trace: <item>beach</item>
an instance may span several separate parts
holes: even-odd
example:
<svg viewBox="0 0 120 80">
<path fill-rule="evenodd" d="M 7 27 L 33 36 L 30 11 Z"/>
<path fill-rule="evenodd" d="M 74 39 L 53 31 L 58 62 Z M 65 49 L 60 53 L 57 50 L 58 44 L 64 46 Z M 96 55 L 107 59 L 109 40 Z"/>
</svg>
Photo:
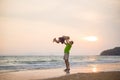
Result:
<svg viewBox="0 0 120 80">
<path fill-rule="evenodd" d="M 120 56 L 70 56 L 70 64 L 71 68 L 70 70 L 70 74 L 67 74 L 64 72 L 65 66 L 63 59 L 63 56 L 0 56 L 0 80 L 120 80 L 119 78 L 120 72 Z"/>
<path fill-rule="evenodd" d="M 120 80 L 120 72 L 100 72 L 98 73 L 79 73 L 65 76 L 57 77 L 58 78 L 44 79 L 45 80 Z"/>
<path fill-rule="evenodd" d="M 91 67 L 75 67 L 71 68 L 70 74 L 66 74 L 63 70 L 65 69 L 63 68 L 50 69 L 34 70 L 30 70 L 20 71 L 0 73 L 0 80 L 120 80 L 120 63 L 114 63 L 112 64 L 95 65 L 91 65 Z"/>
</svg>

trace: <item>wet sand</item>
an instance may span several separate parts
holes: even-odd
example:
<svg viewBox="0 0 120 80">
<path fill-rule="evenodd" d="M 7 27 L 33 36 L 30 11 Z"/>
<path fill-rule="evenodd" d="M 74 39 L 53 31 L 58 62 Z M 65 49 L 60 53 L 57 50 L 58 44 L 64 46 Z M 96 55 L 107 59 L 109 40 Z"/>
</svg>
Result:
<svg viewBox="0 0 120 80">
<path fill-rule="evenodd" d="M 79 73 L 65 76 L 57 77 L 58 78 L 44 79 L 45 80 L 120 80 L 120 72 L 100 72 L 98 73 Z"/>
</svg>

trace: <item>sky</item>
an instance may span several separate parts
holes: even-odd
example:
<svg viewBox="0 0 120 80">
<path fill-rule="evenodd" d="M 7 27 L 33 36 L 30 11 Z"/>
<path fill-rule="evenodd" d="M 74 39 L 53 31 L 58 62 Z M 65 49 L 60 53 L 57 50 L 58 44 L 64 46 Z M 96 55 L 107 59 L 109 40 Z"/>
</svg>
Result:
<svg viewBox="0 0 120 80">
<path fill-rule="evenodd" d="M 0 0 L 0 55 L 63 55 L 64 47 L 66 46 L 63 44 L 57 44 L 52 42 L 53 38 L 57 38 L 64 35 L 69 36 L 70 36 L 70 40 L 74 40 L 74 43 L 71 50 L 71 55 L 98 55 L 104 50 L 109 49 L 120 46 L 120 36 L 119 38 L 120 30 L 120 0 Z M 98 39 L 95 41 L 85 40 L 86 37 L 91 37 L 89 36 L 93 36 Z"/>
</svg>

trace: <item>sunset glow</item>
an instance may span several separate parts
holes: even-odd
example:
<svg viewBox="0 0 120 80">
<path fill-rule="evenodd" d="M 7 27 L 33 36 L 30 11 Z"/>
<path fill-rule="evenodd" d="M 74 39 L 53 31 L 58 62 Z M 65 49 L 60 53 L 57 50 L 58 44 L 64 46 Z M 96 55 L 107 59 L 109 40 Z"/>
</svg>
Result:
<svg viewBox="0 0 120 80">
<path fill-rule="evenodd" d="M 95 36 L 86 36 L 88 37 L 84 37 L 84 40 L 93 42 L 98 40 L 99 39 Z"/>
</svg>

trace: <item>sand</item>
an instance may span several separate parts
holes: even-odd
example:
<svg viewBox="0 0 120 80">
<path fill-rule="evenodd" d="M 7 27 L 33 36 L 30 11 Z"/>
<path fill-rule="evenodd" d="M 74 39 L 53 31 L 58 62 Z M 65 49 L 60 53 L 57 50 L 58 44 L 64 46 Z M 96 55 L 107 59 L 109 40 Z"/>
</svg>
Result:
<svg viewBox="0 0 120 80">
<path fill-rule="evenodd" d="M 105 64 L 101 65 L 91 65 L 87 67 L 75 67 L 71 68 L 70 74 L 66 74 L 63 70 L 64 70 L 64 68 L 52 69 L 36 70 L 19 71 L 11 72 L 3 72 L 5 73 L 1 72 L 3 73 L 0 72 L 0 80 L 120 80 L 120 64 Z"/>
<path fill-rule="evenodd" d="M 57 77 L 58 78 L 44 79 L 45 80 L 120 80 L 120 72 L 100 72 L 98 73 L 79 73 L 65 76 Z"/>
</svg>

